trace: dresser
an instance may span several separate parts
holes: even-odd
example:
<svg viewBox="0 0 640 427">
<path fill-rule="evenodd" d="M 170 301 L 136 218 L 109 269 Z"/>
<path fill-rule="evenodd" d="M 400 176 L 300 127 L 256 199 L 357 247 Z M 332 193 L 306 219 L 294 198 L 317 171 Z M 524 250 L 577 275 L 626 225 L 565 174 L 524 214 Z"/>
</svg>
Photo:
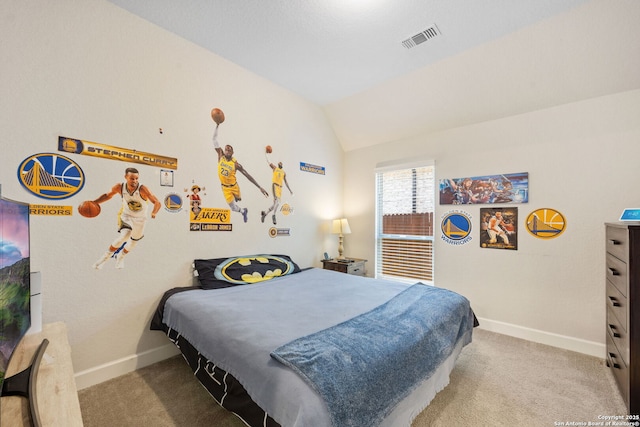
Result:
<svg viewBox="0 0 640 427">
<path fill-rule="evenodd" d="M 334 259 L 326 260 L 322 260 L 323 265 L 323 269 L 332 270 L 354 275 L 365 276 L 365 264 L 367 260 L 363 259 L 353 258 L 348 258 L 349 262 L 345 262 Z"/>
<path fill-rule="evenodd" d="M 607 366 L 611 368 L 620 391 L 626 403 L 629 414 L 640 414 L 640 301 L 638 301 L 640 292 L 640 222 L 631 223 L 606 223 L 606 356 Z"/>
</svg>

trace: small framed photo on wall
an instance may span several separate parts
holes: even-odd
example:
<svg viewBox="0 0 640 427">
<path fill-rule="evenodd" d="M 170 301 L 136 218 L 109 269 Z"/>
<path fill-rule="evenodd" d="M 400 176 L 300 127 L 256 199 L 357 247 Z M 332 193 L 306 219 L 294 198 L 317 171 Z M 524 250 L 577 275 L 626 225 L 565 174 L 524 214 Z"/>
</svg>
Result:
<svg viewBox="0 0 640 427">
<path fill-rule="evenodd" d="M 480 219 L 481 223 L 480 232 L 480 247 L 485 248 L 506 249 L 517 250 L 517 242 L 518 232 L 517 228 L 518 220 L 518 208 L 508 207 L 510 208 L 480 208 Z"/>
<path fill-rule="evenodd" d="M 173 172 L 172 170 L 168 170 L 162 169 L 160 172 L 160 185 L 163 186 L 173 187 Z"/>
</svg>

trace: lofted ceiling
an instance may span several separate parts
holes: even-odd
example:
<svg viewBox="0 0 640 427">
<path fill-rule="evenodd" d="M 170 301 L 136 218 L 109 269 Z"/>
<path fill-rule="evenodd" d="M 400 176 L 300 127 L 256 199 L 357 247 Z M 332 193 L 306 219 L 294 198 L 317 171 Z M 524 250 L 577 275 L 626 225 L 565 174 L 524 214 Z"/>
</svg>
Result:
<svg viewBox="0 0 640 427">
<path fill-rule="evenodd" d="M 343 148 L 347 151 L 422 134 L 494 119 L 613 93 L 640 88 L 640 0 L 308 0 L 302 1 L 280 0 L 107 0 L 112 3 L 296 93 L 323 108 Z"/>
</svg>

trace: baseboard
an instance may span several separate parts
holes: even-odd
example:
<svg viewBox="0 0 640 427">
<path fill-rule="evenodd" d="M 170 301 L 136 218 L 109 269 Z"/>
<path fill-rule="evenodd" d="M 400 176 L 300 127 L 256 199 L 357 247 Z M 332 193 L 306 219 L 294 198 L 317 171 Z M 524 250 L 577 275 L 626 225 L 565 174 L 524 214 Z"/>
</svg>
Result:
<svg viewBox="0 0 640 427">
<path fill-rule="evenodd" d="M 478 318 L 481 329 L 506 335 L 534 342 L 577 352 L 604 359 L 606 353 L 605 344 L 552 333 L 488 319 Z"/>
<path fill-rule="evenodd" d="M 601 358 L 605 358 L 605 347 L 604 343 L 598 343 L 524 327 L 503 322 L 478 317 L 481 329 L 538 343 L 552 346 Z M 172 344 L 169 344 L 138 354 L 127 357 L 77 373 L 75 375 L 76 386 L 78 390 L 92 386 L 177 355 L 180 351 Z"/>
<path fill-rule="evenodd" d="M 76 386 L 78 390 L 92 386 L 144 367 L 161 361 L 179 354 L 179 351 L 175 345 L 169 344 L 150 350 L 113 361 L 75 374 L 75 378 Z"/>
</svg>

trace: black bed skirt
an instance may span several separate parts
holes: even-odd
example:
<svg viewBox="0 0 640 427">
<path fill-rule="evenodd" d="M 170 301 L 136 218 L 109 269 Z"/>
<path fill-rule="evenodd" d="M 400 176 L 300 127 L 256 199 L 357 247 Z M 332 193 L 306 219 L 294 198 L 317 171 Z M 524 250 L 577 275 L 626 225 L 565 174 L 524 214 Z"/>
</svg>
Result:
<svg viewBox="0 0 640 427">
<path fill-rule="evenodd" d="M 248 425 L 252 427 L 279 427 L 281 426 L 253 401 L 240 382 L 232 375 L 217 366 L 202 355 L 184 338 L 175 331 L 167 328 L 164 324 L 164 331 L 172 342 L 178 347 L 197 379 L 211 395 L 219 405 L 238 416 Z"/>
</svg>

